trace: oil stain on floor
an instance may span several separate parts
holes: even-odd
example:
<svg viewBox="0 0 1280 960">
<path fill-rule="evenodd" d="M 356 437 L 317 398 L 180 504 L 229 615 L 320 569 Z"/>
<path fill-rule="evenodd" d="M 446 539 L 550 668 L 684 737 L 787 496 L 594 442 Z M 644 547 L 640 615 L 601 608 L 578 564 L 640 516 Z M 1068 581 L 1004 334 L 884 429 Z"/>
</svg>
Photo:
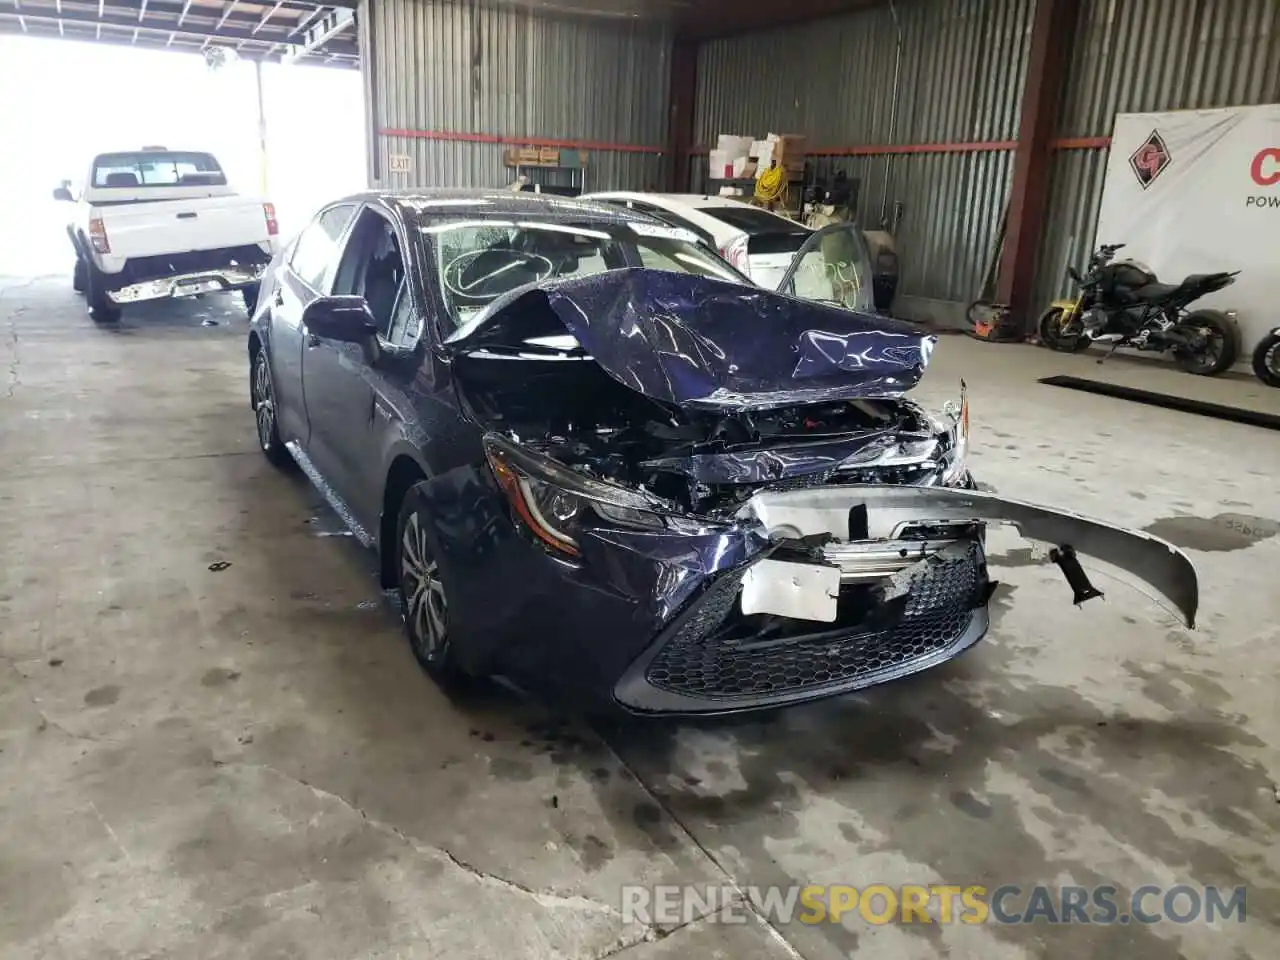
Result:
<svg viewBox="0 0 1280 960">
<path fill-rule="evenodd" d="M 1246 548 L 1257 542 L 1273 537 L 1280 531 L 1280 523 L 1271 519 L 1235 513 L 1223 513 L 1210 518 L 1184 516 L 1160 519 L 1145 527 L 1145 531 L 1183 548 L 1214 552 L 1232 551 Z"/>
</svg>

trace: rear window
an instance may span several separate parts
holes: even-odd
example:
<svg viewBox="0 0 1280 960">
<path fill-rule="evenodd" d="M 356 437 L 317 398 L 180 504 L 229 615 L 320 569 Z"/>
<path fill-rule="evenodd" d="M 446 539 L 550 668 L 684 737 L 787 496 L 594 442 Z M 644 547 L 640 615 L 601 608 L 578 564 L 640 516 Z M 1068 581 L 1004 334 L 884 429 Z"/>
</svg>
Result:
<svg viewBox="0 0 1280 960">
<path fill-rule="evenodd" d="M 94 159 L 91 184 L 97 188 L 121 188 L 183 186 L 222 186 L 227 184 L 226 176 L 212 154 L 195 152 L 148 152 L 103 154 Z"/>
<path fill-rule="evenodd" d="M 790 233 L 793 226 L 790 221 L 761 209 L 743 204 L 731 206 L 716 206 L 697 208 L 699 212 L 726 223 L 751 235 L 764 234 Z M 796 233 L 803 233 L 798 225 L 794 225 Z"/>
</svg>

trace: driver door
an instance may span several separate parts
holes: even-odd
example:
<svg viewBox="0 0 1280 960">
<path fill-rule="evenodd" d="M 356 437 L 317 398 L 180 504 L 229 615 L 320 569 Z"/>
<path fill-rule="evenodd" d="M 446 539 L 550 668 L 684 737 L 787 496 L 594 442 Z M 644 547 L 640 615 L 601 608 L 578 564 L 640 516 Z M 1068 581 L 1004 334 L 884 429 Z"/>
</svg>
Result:
<svg viewBox="0 0 1280 960">
<path fill-rule="evenodd" d="M 316 468 L 366 531 L 376 522 L 377 505 L 370 503 L 371 480 L 381 466 L 376 427 L 386 418 L 379 414 L 376 388 L 381 374 L 372 366 L 373 353 L 368 344 L 348 343 L 308 335 L 303 353 L 303 379 L 310 433 L 307 452 Z M 357 215 L 340 258 L 332 286 L 332 295 L 356 295 L 366 299 L 382 339 L 391 336 L 398 316 L 403 328 L 414 312 L 406 278 L 404 253 L 407 249 L 390 216 L 374 206 L 365 206 Z"/>
<path fill-rule="evenodd" d="M 815 232 L 796 253 L 777 289 L 781 292 L 795 297 L 835 304 L 859 312 L 874 312 L 871 263 L 866 241 L 860 227 L 852 223 L 837 223 Z"/>
</svg>

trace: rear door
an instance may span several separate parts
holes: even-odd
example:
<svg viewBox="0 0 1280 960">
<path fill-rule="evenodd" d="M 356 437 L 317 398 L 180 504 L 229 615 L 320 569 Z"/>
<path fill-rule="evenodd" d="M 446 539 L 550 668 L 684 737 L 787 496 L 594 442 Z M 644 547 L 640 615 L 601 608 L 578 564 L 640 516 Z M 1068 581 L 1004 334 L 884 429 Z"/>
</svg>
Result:
<svg viewBox="0 0 1280 960">
<path fill-rule="evenodd" d="M 868 248 L 861 228 L 852 223 L 837 223 L 810 234 L 793 256 L 777 287 L 780 292 L 801 298 L 831 303 L 860 312 L 874 312 L 872 273 Z"/>
<path fill-rule="evenodd" d="M 301 319 L 303 311 L 312 300 L 329 292 L 342 238 L 356 209 L 356 204 L 344 203 L 332 206 L 321 212 L 302 232 L 284 257 L 267 308 L 270 312 L 271 362 L 278 409 L 277 418 L 283 439 L 296 441 L 305 448 L 310 438 L 303 391 L 302 364 L 305 331 Z"/>
</svg>

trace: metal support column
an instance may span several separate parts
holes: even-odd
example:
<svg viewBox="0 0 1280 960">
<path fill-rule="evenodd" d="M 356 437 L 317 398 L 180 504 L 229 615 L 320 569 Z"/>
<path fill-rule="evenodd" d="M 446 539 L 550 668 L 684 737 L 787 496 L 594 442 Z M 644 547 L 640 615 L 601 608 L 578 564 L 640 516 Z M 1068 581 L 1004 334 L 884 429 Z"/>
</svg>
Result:
<svg viewBox="0 0 1280 960">
<path fill-rule="evenodd" d="M 697 77 L 698 43 L 690 41 L 679 41 L 674 44 L 671 64 L 668 130 L 668 191 L 680 193 L 690 190 L 690 151 L 693 147 Z"/>
<path fill-rule="evenodd" d="M 260 186 L 263 196 L 269 196 L 267 130 L 263 81 L 263 62 L 257 59 L 254 63 L 257 100 L 260 172 Z"/>
<path fill-rule="evenodd" d="M 1006 236 L 999 271 L 998 301 L 1008 305 L 1012 319 L 1025 327 L 1033 321 L 1034 306 L 1031 302 L 1039 240 L 1043 230 L 1047 206 L 1051 143 L 1058 123 L 1062 93 L 1065 87 L 1077 22 L 1078 4 L 1072 0 L 1038 0 L 1033 25 L 1008 207 Z"/>
</svg>

